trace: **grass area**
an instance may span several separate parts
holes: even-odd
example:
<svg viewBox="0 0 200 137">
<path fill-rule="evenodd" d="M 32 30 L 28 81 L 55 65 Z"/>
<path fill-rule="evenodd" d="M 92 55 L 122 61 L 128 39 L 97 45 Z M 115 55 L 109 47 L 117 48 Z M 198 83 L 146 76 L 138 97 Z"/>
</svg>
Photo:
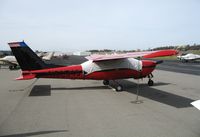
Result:
<svg viewBox="0 0 200 137">
<path fill-rule="evenodd" d="M 188 50 L 187 53 L 199 54 L 200 56 L 200 50 Z"/>
<path fill-rule="evenodd" d="M 177 57 L 175 56 L 168 56 L 164 57 L 158 57 L 154 59 L 165 60 L 177 60 Z"/>
</svg>

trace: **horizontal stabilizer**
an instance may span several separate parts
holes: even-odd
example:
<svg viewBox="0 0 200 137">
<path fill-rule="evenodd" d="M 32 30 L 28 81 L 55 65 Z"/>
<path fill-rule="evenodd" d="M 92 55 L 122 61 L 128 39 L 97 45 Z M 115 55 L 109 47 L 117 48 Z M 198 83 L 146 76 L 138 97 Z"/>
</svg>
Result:
<svg viewBox="0 0 200 137">
<path fill-rule="evenodd" d="M 31 74 L 27 75 L 23 75 L 20 77 L 15 79 L 18 80 L 25 80 L 34 79 L 35 78 L 35 74 Z"/>
</svg>

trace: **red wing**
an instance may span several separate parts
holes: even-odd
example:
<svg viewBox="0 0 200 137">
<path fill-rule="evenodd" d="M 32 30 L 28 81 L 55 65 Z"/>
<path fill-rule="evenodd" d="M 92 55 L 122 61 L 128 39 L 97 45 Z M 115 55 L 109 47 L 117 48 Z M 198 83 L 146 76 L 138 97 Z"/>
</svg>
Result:
<svg viewBox="0 0 200 137">
<path fill-rule="evenodd" d="M 138 52 L 133 52 L 124 54 L 120 54 L 104 55 L 93 55 L 86 57 L 88 60 L 93 60 L 94 62 L 106 60 L 122 59 L 125 58 L 135 58 L 139 57 L 148 58 L 160 57 L 165 56 L 172 56 L 178 54 L 178 51 L 176 50 L 160 50 L 156 51 L 152 51 Z"/>
</svg>

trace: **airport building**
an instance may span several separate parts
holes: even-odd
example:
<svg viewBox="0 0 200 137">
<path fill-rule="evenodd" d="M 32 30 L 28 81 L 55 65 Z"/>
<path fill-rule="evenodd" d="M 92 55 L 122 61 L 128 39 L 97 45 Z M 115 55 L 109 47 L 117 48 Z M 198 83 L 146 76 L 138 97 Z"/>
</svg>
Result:
<svg viewBox="0 0 200 137">
<path fill-rule="evenodd" d="M 91 55 L 91 52 L 83 51 L 76 51 L 78 52 L 74 52 L 73 55 L 82 56 L 87 56 Z"/>
</svg>

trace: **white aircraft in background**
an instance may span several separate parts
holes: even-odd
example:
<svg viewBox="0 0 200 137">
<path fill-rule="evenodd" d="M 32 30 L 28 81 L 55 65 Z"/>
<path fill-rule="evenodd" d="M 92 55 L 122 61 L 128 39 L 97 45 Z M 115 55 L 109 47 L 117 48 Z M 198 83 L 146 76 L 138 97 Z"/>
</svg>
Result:
<svg viewBox="0 0 200 137">
<path fill-rule="evenodd" d="M 70 56 L 71 55 L 73 54 L 71 53 L 67 53 L 56 51 L 55 53 L 54 51 L 53 58 L 57 58 L 64 59 Z"/>
<path fill-rule="evenodd" d="M 47 60 L 48 61 L 49 59 L 50 61 L 53 56 L 54 56 L 55 52 L 50 52 L 46 53 L 44 56 L 40 57 L 43 59 L 41 60 Z"/>
<path fill-rule="evenodd" d="M 195 107 L 200 110 L 200 100 L 195 101 L 191 102 L 191 104 Z"/>
<path fill-rule="evenodd" d="M 6 56 L 2 58 L 0 58 L 1 65 L 9 65 L 9 69 L 12 70 L 13 69 L 17 69 L 18 63 L 15 57 L 16 56 Z"/>
<path fill-rule="evenodd" d="M 12 70 L 17 69 L 19 65 L 15 57 L 16 56 L 8 55 L 10 56 L 6 56 L 2 58 L 0 58 L 0 65 L 8 65 L 10 70 Z M 42 56 L 41 55 L 42 60 L 48 61 L 51 60 L 52 56 L 53 58 L 54 52 L 50 52 L 48 53 L 47 53 Z"/>
<path fill-rule="evenodd" d="M 200 60 L 200 55 L 196 54 L 189 53 L 185 55 L 181 55 L 177 56 L 178 59 L 184 62 L 185 62 L 191 61 Z"/>
</svg>

